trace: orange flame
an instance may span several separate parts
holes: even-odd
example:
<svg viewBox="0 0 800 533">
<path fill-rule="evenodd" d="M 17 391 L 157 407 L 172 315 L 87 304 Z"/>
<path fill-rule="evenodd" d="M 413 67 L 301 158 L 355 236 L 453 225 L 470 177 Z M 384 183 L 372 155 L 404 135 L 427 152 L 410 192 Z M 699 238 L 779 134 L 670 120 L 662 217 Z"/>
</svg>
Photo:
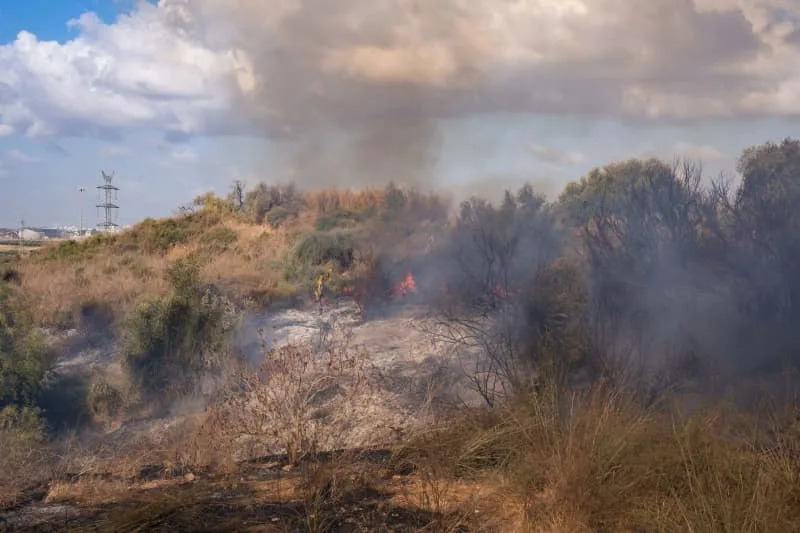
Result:
<svg viewBox="0 0 800 533">
<path fill-rule="evenodd" d="M 409 294 L 417 292 L 416 284 L 413 276 L 411 272 L 408 272 L 404 280 L 396 284 L 393 288 L 392 292 L 395 297 L 403 297 Z"/>
</svg>

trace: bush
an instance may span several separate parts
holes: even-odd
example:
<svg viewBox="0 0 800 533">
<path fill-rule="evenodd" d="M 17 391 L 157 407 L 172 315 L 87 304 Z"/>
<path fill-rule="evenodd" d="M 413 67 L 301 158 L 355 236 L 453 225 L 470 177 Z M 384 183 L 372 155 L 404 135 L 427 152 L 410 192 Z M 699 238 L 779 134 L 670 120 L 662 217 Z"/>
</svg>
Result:
<svg viewBox="0 0 800 533">
<path fill-rule="evenodd" d="M 161 220 L 147 219 L 133 229 L 130 236 L 132 237 L 140 249 L 148 253 L 160 252 L 161 253 L 165 252 L 175 245 L 184 243 L 188 240 L 189 236 L 186 225 L 181 223 L 178 219 L 165 219 Z"/>
<path fill-rule="evenodd" d="M 210 253 L 220 253 L 229 249 L 238 239 L 237 233 L 228 227 L 221 226 L 212 229 L 202 234 L 200 238 L 200 242 Z"/>
<path fill-rule="evenodd" d="M 315 227 L 317 231 L 326 231 L 338 228 L 349 228 L 358 224 L 364 217 L 360 214 L 346 209 L 338 208 L 329 213 L 321 214 L 317 219 L 315 223 Z"/>
<path fill-rule="evenodd" d="M 190 391 L 199 376 L 205 372 L 214 372 L 221 367 L 227 336 L 234 329 L 236 312 L 232 303 L 215 291 L 213 287 L 201 288 L 198 283 L 199 265 L 191 261 L 180 261 L 170 267 L 167 276 L 173 287 L 172 293 L 163 298 L 141 300 L 126 317 L 121 354 L 123 363 L 133 383 L 151 398 L 156 395 L 163 396 L 167 391 L 166 399 L 173 393 L 180 394 Z"/>
<path fill-rule="evenodd" d="M 48 360 L 45 345 L 40 335 L 32 327 L 32 320 L 23 309 L 16 307 L 9 295 L 0 295 L 0 408 L 9 404 L 32 404 L 37 398 L 48 364 Z"/>
<path fill-rule="evenodd" d="M 109 383 L 105 376 L 97 374 L 92 377 L 86 399 L 88 407 L 93 416 L 98 420 L 113 420 L 120 412 L 123 406 L 123 397 L 121 392 Z"/>
<path fill-rule="evenodd" d="M 318 266 L 330 262 L 337 263 L 341 268 L 346 268 L 352 265 L 354 257 L 354 243 L 350 235 L 343 233 L 323 233 L 319 232 L 310 234 L 300 243 L 295 252 L 296 259 L 301 263 L 307 265 Z"/>
<path fill-rule="evenodd" d="M 284 452 L 291 463 L 296 464 L 308 455 L 324 450 L 337 449 L 344 445 L 355 428 L 350 424 L 341 424 L 345 420 L 351 420 L 359 403 L 368 401 L 371 392 L 366 353 L 349 345 L 349 336 L 330 332 L 323 342 L 313 341 L 300 345 L 288 345 L 266 351 L 262 360 L 257 368 L 244 368 L 237 373 L 230 389 L 212 409 L 211 426 L 223 436 L 235 441 L 246 435 L 257 438 L 254 446 L 263 447 L 260 452 L 267 453 Z"/>
<path fill-rule="evenodd" d="M 165 275 L 166 280 L 169 282 L 175 294 L 186 299 L 190 299 L 196 291 L 199 284 L 201 266 L 194 258 L 189 257 L 175 262 L 167 268 Z"/>
<path fill-rule="evenodd" d="M 260 183 L 245 195 L 244 204 L 245 209 L 250 213 L 256 223 L 262 223 L 269 212 L 279 207 L 286 208 L 290 213 L 300 200 L 300 196 L 293 185 L 275 186 L 271 186 L 264 183 Z"/>
<path fill-rule="evenodd" d="M 275 229 L 283 225 L 289 218 L 297 216 L 297 211 L 283 206 L 276 206 L 268 211 L 265 217 L 266 221 L 271 227 Z"/>
<path fill-rule="evenodd" d="M 12 405 L 3 408 L 0 412 L 0 431 L 12 431 L 19 437 L 36 441 L 40 441 L 44 437 L 45 431 L 45 425 L 39 409 L 31 406 L 24 406 L 20 407 Z"/>
</svg>

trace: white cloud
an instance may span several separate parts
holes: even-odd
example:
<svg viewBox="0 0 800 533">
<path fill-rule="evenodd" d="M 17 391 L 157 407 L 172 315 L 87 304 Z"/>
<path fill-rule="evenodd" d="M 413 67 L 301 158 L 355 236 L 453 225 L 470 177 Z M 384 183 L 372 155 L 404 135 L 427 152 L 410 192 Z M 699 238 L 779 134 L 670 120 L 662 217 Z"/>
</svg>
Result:
<svg viewBox="0 0 800 533">
<path fill-rule="evenodd" d="M 131 16 L 123 16 L 114 25 L 104 25 L 91 13 L 71 22 L 80 32 L 78 37 L 64 44 L 37 40 L 36 36 L 24 31 L 10 44 L 0 47 L 0 124 L 30 137 L 57 134 L 98 134 L 132 126 L 152 126 L 183 133 L 213 132 L 215 115 L 225 115 L 229 109 L 227 85 L 236 63 L 227 51 L 214 52 L 175 26 L 169 16 L 170 10 L 167 2 L 158 7 L 143 3 Z"/>
<path fill-rule="evenodd" d="M 8 151 L 8 156 L 17 161 L 25 163 L 29 163 L 38 161 L 38 158 L 29 155 L 17 149 L 12 149 Z"/>
<path fill-rule="evenodd" d="M 557 149 L 534 143 L 529 146 L 532 154 L 542 161 L 557 166 L 577 165 L 583 163 L 586 159 L 583 153 L 575 151 L 561 151 Z"/>
<path fill-rule="evenodd" d="M 0 49 L 0 136 L 15 133 L 30 136 L 65 134 L 101 135 L 135 127 L 154 127 L 175 135 L 234 133 L 287 134 L 330 125 L 371 126 L 398 118 L 460 116 L 493 111 L 600 114 L 642 119 L 696 120 L 711 117 L 800 115 L 800 3 L 792 0 L 520 0 L 511 3 L 492 0 L 341 0 L 333 3 L 314 0 L 160 0 L 156 6 L 142 1 L 136 9 L 108 26 L 89 13 L 72 22 L 79 36 L 63 44 L 41 41 L 26 31 Z"/>
</svg>

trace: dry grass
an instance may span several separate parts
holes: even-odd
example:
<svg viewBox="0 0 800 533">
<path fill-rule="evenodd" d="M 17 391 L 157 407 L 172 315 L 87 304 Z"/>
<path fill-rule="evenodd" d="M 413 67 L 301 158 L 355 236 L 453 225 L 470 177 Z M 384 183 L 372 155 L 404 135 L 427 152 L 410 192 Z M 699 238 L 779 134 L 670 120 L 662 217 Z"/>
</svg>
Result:
<svg viewBox="0 0 800 533">
<path fill-rule="evenodd" d="M 56 322 L 59 314 L 78 311 L 85 304 L 98 302 L 123 314 L 138 297 L 145 293 L 160 294 L 166 291 L 167 287 L 162 275 L 167 265 L 167 258 L 143 255 L 137 256 L 125 255 L 120 257 L 110 253 L 75 263 L 25 262 L 19 264 L 22 281 L 22 290 L 26 300 L 37 317 L 45 324 Z"/>
<path fill-rule="evenodd" d="M 447 504 L 456 481 L 471 480 L 492 491 L 495 501 L 505 502 L 490 515 L 509 531 L 786 531 L 800 528 L 800 470 L 789 449 L 747 441 L 753 427 L 718 409 L 687 419 L 666 411 L 645 410 L 632 396 L 598 387 L 590 392 L 563 397 L 548 393 L 508 406 L 486 417 L 472 415 L 411 443 L 398 455 L 400 463 L 413 464 L 425 486 L 425 494 L 433 506 Z"/>
<path fill-rule="evenodd" d="M 381 206 L 384 200 L 384 193 L 383 189 L 373 188 L 366 188 L 355 191 L 348 189 L 327 189 L 310 192 L 305 195 L 305 202 L 313 208 L 318 213 L 324 213 L 340 209 L 344 209 L 352 211 L 362 211 L 373 208 L 377 208 Z"/>
<path fill-rule="evenodd" d="M 70 502 L 78 505 L 93 506 L 117 502 L 124 498 L 132 488 L 131 484 L 122 480 L 83 479 L 74 482 L 60 481 L 52 482 L 49 487 L 45 502 L 50 503 Z M 170 482 L 165 481 L 158 484 L 162 486 Z"/>
<path fill-rule="evenodd" d="M 95 253 L 73 258 L 24 261 L 18 265 L 22 280 L 22 290 L 26 300 L 42 325 L 60 324 L 66 316 L 75 316 L 87 304 L 100 303 L 117 317 L 123 316 L 142 295 L 163 295 L 170 289 L 164 277 L 167 267 L 175 261 L 193 253 L 206 259 L 202 277 L 204 281 L 216 284 L 236 299 L 287 292 L 280 284 L 283 272 L 282 261 L 293 241 L 286 230 L 272 230 L 265 226 L 245 223 L 234 219 L 220 222 L 216 227 L 231 229 L 237 236 L 237 242 L 225 250 L 208 253 L 198 238 L 172 247 L 165 254 L 122 251 L 112 246 L 100 248 Z"/>
</svg>

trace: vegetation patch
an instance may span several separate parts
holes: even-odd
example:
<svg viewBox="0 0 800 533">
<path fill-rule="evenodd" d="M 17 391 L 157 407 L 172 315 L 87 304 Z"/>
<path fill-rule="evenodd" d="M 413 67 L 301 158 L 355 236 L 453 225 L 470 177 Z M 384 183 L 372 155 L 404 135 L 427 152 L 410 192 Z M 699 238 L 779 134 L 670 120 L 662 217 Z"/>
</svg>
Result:
<svg viewBox="0 0 800 533">
<path fill-rule="evenodd" d="M 190 391 L 199 376 L 205 372 L 213 372 L 219 370 L 227 354 L 226 341 L 236 322 L 236 312 L 231 302 L 211 288 L 199 286 L 199 265 L 191 260 L 177 261 L 167 272 L 172 291 L 168 295 L 158 298 L 145 298 L 139 301 L 125 320 L 122 350 L 122 361 L 136 387 L 143 392 L 148 399 L 169 397 Z"/>
<path fill-rule="evenodd" d="M 332 262 L 342 268 L 347 268 L 353 264 L 355 248 L 354 240 L 349 233 L 339 232 L 316 232 L 307 236 L 297 247 L 295 251 L 295 257 L 301 264 L 317 266 Z"/>
</svg>

